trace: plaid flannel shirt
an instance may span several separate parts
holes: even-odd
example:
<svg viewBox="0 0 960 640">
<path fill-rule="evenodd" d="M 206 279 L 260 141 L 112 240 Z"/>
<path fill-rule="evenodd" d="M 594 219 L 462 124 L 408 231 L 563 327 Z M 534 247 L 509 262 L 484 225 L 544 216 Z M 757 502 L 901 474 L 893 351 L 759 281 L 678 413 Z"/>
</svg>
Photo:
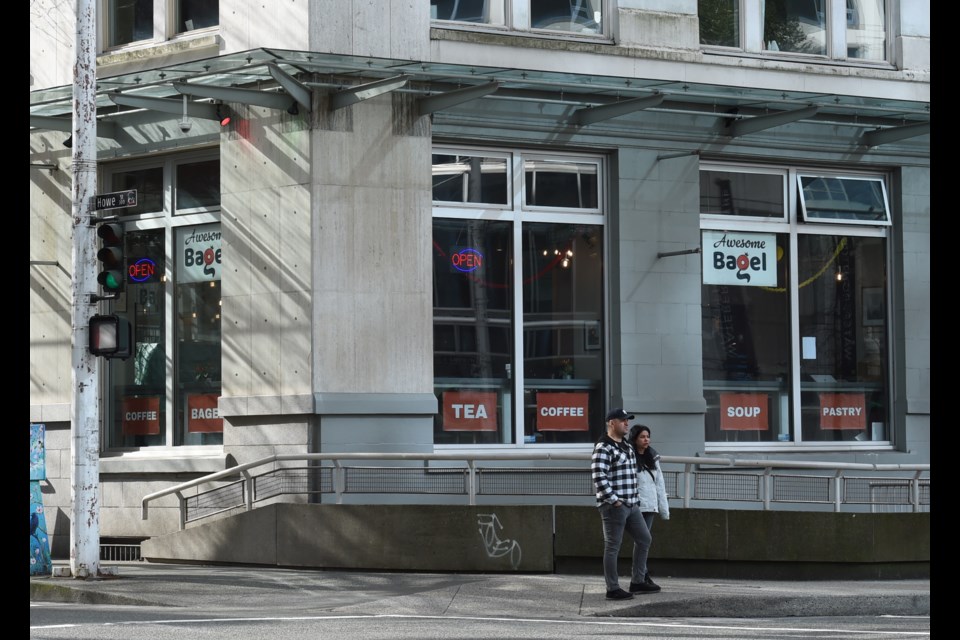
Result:
<svg viewBox="0 0 960 640">
<path fill-rule="evenodd" d="M 636 504 L 638 495 L 636 456 L 633 448 L 625 443 L 618 443 L 605 434 L 596 444 L 591 459 L 591 472 L 596 491 L 597 506 L 599 507 L 606 503 L 613 504 L 620 501 L 629 506 Z"/>
</svg>

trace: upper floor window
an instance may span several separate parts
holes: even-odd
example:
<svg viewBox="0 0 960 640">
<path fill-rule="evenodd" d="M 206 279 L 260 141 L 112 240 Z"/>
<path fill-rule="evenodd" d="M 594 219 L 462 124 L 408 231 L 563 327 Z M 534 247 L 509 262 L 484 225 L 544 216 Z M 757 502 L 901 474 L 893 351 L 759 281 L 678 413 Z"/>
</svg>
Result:
<svg viewBox="0 0 960 640">
<path fill-rule="evenodd" d="M 887 60 L 887 0 L 698 0 L 698 13 L 700 24 L 700 41 L 702 45 L 735 48 L 750 52 L 782 53 L 879 62 Z"/>
<path fill-rule="evenodd" d="M 168 39 L 180 34 L 219 25 L 219 0 L 106 0 L 103 5 L 105 9 L 102 32 L 107 49 L 142 42 Z"/>
<path fill-rule="evenodd" d="M 607 0 L 520 0 L 512 2 L 505 0 L 431 0 L 431 19 L 445 21 L 469 23 L 510 28 L 516 30 L 536 32 L 559 32 L 571 34 L 604 35 L 604 6 Z"/>
</svg>

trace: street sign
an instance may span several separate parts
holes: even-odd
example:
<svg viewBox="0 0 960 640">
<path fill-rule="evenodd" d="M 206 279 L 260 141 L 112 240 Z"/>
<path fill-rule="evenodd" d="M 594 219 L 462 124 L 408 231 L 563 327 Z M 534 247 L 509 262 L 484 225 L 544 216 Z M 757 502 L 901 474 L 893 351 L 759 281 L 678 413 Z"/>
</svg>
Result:
<svg viewBox="0 0 960 640">
<path fill-rule="evenodd" d="M 94 210 L 100 210 L 137 206 L 137 190 L 126 190 L 117 192 L 95 195 L 94 198 Z"/>
</svg>

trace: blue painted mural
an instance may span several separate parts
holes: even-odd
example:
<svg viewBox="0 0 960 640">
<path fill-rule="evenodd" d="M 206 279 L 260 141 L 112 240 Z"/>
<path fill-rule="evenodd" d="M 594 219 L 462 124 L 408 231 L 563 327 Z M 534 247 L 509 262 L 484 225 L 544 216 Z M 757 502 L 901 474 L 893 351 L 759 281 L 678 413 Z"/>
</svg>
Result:
<svg viewBox="0 0 960 640">
<path fill-rule="evenodd" d="M 52 575 L 52 563 L 41 489 L 39 482 L 46 479 L 45 470 L 45 426 L 41 424 L 30 424 L 30 575 Z"/>
</svg>

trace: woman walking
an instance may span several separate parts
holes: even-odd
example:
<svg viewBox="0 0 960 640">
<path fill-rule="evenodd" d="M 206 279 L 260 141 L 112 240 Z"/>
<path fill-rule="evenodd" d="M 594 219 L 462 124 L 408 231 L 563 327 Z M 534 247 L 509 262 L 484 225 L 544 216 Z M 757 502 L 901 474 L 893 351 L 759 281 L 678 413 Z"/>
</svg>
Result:
<svg viewBox="0 0 960 640">
<path fill-rule="evenodd" d="M 650 446 L 651 432 L 649 427 L 637 424 L 631 427 L 626 440 L 635 448 L 637 463 L 638 504 L 648 530 L 652 532 L 652 526 L 655 516 L 659 515 L 663 520 L 668 520 L 670 516 L 668 499 L 666 493 L 662 472 L 659 465 L 660 455 Z M 648 588 L 643 590 L 657 591 L 661 589 L 650 577 L 648 570 L 644 577 L 644 581 Z"/>
</svg>

